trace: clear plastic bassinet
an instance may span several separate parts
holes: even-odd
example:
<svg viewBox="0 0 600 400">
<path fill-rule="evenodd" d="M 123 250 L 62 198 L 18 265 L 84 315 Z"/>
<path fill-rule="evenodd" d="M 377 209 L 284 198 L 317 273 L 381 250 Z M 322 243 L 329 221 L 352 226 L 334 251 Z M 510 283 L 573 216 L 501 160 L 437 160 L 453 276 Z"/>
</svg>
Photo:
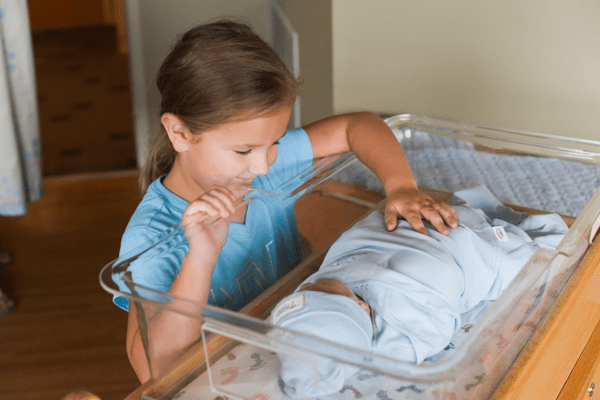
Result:
<svg viewBox="0 0 600 400">
<path fill-rule="evenodd" d="M 148 361 L 152 379 L 129 398 L 158 399 L 287 399 L 278 379 L 279 353 L 314 363 L 321 357 L 362 367 L 361 372 L 351 377 L 341 392 L 319 399 L 483 399 L 490 398 L 521 352 L 531 341 L 588 250 L 598 228 L 600 209 L 600 143 L 596 142 L 499 129 L 411 115 L 397 115 L 386 120 L 401 143 L 420 187 L 434 197 L 445 200 L 451 192 L 479 185 L 486 185 L 497 198 L 522 212 L 559 212 L 571 228 L 557 249 L 538 251 L 496 301 L 483 303 L 463 317 L 463 325 L 443 352 L 417 365 L 338 346 L 333 338 L 327 341 L 277 327 L 265 321 L 274 305 L 293 290 L 318 267 L 331 243 L 346 229 L 384 203 L 384 195 L 378 180 L 351 153 L 332 156 L 317 163 L 305 173 L 281 186 L 275 193 L 280 198 L 305 190 L 295 207 L 299 233 L 309 241 L 310 249 L 303 262 L 238 312 L 198 304 L 135 284 L 127 272 L 132 263 L 143 263 L 147 255 L 179 244 L 184 238 L 180 227 L 176 226 L 140 249 L 105 266 L 100 275 L 101 284 L 108 292 L 126 297 L 137 306 L 139 324 L 146 351 L 150 351 L 151 333 L 147 328 L 150 316 L 160 312 L 176 313 L 202 322 L 202 333 L 196 343 L 179 358 L 159 366 Z M 305 336 L 306 346 L 293 345 L 285 340 L 291 335 Z M 120 292 L 114 280 L 121 279 L 130 289 L 130 293 Z"/>
</svg>

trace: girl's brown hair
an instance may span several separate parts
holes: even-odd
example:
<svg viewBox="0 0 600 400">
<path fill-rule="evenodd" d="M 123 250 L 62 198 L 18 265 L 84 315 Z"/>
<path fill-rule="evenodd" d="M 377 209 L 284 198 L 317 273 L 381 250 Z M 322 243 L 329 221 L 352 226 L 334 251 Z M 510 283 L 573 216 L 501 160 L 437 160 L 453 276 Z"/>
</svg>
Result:
<svg viewBox="0 0 600 400">
<path fill-rule="evenodd" d="M 247 26 L 239 23 L 224 20 L 196 27 L 183 34 L 163 62 L 157 74 L 157 85 L 161 95 L 160 115 L 171 113 L 177 116 L 192 133 L 197 134 L 225 123 L 260 116 L 285 105 L 291 105 L 295 99 L 300 84 L 287 69 L 275 51 Z M 140 188 L 144 194 L 150 183 L 162 175 L 169 172 L 174 162 L 176 154 L 162 124 L 140 175 Z"/>
</svg>

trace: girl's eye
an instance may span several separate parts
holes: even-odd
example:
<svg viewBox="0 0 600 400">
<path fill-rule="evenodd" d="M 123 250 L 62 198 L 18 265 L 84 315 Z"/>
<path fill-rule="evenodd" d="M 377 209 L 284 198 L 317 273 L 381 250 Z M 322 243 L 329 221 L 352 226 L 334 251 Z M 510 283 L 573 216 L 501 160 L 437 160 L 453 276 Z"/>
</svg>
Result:
<svg viewBox="0 0 600 400">
<path fill-rule="evenodd" d="M 250 153 L 252 149 L 247 149 L 249 150 L 241 151 L 236 151 L 234 152 L 241 155 L 245 155 L 250 154 Z M 279 145 L 279 141 L 276 141 L 276 142 L 272 144 L 275 145 Z"/>
</svg>

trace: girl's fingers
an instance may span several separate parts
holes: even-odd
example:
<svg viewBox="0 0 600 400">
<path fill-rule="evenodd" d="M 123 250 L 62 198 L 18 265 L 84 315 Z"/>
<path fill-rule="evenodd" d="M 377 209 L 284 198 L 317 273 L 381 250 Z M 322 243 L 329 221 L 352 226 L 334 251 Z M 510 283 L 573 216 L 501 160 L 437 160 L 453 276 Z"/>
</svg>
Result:
<svg viewBox="0 0 600 400">
<path fill-rule="evenodd" d="M 392 231 L 397 228 L 397 223 L 399 216 L 398 212 L 397 214 L 394 209 L 386 209 L 385 212 L 384 217 L 386 225 L 388 231 Z"/>
<path fill-rule="evenodd" d="M 457 221 L 460 220 L 454 209 L 448 205 L 444 203 L 435 203 L 425 212 L 423 213 L 426 218 L 431 219 L 425 215 L 431 215 L 437 222 L 439 217 L 440 221 L 453 228 L 457 227 L 458 225 Z"/>
<path fill-rule="evenodd" d="M 235 204 L 235 199 L 233 199 L 226 193 L 217 190 L 213 190 L 206 193 L 203 199 L 221 211 L 221 217 L 226 218 L 231 214 L 235 213 L 236 208 Z"/>
<path fill-rule="evenodd" d="M 431 200 L 415 203 L 411 206 L 402 208 L 401 213 L 398 208 L 392 204 L 388 205 L 385 210 L 385 221 L 388 231 L 394 230 L 397 226 L 397 219 L 402 216 L 416 231 L 428 235 L 422 220 L 426 219 L 442 234 L 447 235 L 450 233 L 448 226 L 452 228 L 456 228 L 460 219 L 454 209 L 450 206 L 444 203 L 440 203 Z"/>
<path fill-rule="evenodd" d="M 185 214 L 192 216 L 201 217 L 206 214 L 212 216 L 217 217 L 221 216 L 226 218 L 229 214 L 225 206 L 221 203 L 215 198 L 209 195 L 205 195 L 202 199 L 197 200 L 190 204 L 186 210 Z"/>
<path fill-rule="evenodd" d="M 423 223 L 421 215 L 417 212 L 410 212 L 404 216 L 406 220 L 416 231 L 421 233 L 425 235 L 429 235 Z"/>
<path fill-rule="evenodd" d="M 227 218 L 236 212 L 236 207 L 241 201 L 236 198 L 232 191 L 227 188 L 220 186 L 216 186 L 210 188 L 186 208 L 184 215 L 189 215 L 199 213 L 206 213 L 212 216 L 219 216 L 223 218 Z"/>
<path fill-rule="evenodd" d="M 423 222 L 421 213 L 416 207 L 407 209 L 401 214 L 393 207 L 389 207 L 391 208 L 386 208 L 385 215 L 386 213 L 386 225 L 390 231 L 396 228 L 397 224 L 397 219 L 402 216 L 415 230 L 426 235 L 428 235 Z M 390 229 L 391 225 L 394 227 Z"/>
<path fill-rule="evenodd" d="M 207 218 L 218 218 L 220 213 L 220 212 L 208 203 L 204 202 L 198 202 L 193 204 L 193 207 L 188 207 L 182 216 L 181 221 L 182 225 L 187 227 L 188 226 L 195 223 L 200 223 L 204 222 Z"/>
<path fill-rule="evenodd" d="M 448 226 L 455 228 L 458 226 L 458 221 L 460 221 L 460 219 L 458 215 L 455 210 L 451 207 L 447 205 L 443 205 L 443 207 L 439 210 L 438 211 L 440 215 Z"/>
<path fill-rule="evenodd" d="M 444 220 L 437 211 L 433 210 L 428 210 L 427 212 L 423 213 L 423 216 L 441 233 L 447 236 L 450 232 L 446 226 Z"/>
<path fill-rule="evenodd" d="M 393 231 L 397 226 L 399 218 L 403 218 L 417 231 L 422 233 L 427 234 L 426 230 L 423 223 L 421 219 L 421 214 L 416 207 L 406 208 L 401 211 L 395 205 L 390 203 L 385 207 L 384 216 L 386 227 L 388 231 Z"/>
</svg>

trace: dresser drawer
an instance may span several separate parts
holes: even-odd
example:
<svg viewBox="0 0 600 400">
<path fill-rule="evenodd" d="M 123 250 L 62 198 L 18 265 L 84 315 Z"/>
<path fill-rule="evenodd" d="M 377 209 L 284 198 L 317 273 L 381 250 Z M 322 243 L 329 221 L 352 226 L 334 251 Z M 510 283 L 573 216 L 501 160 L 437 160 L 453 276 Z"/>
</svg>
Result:
<svg viewBox="0 0 600 400">
<path fill-rule="evenodd" d="M 574 367 L 557 400 L 567 400 L 600 399 L 600 321 L 596 327 L 585 348 Z"/>
</svg>

